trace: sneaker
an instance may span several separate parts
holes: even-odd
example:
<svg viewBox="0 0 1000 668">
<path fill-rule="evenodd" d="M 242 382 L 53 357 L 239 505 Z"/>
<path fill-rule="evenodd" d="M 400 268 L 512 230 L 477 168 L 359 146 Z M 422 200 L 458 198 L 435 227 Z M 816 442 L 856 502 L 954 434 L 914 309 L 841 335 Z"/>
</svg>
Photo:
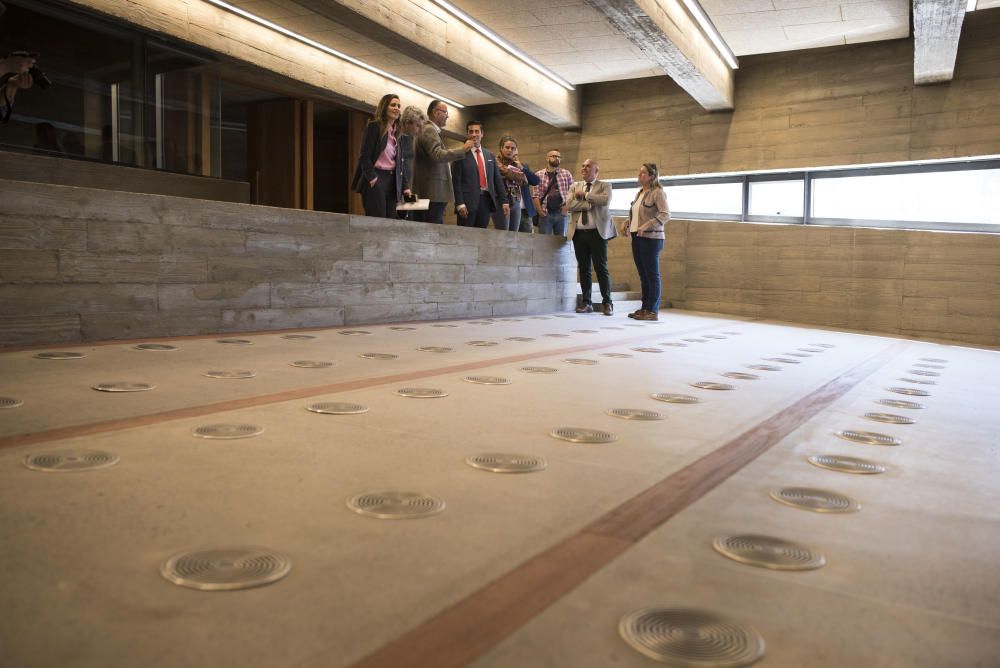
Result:
<svg viewBox="0 0 1000 668">
<path fill-rule="evenodd" d="M 594 310 L 592 304 L 587 303 L 576 308 L 576 313 L 592 313 Z"/>
<path fill-rule="evenodd" d="M 602 304 L 602 311 L 605 316 L 609 316 L 613 315 L 614 308 L 612 303 L 608 302 Z"/>
</svg>

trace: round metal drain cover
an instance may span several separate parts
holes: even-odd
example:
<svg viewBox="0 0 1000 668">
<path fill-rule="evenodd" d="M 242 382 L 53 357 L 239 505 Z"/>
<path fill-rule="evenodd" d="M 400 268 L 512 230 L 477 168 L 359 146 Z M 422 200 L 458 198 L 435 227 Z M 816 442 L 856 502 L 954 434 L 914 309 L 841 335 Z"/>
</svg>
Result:
<svg viewBox="0 0 1000 668">
<path fill-rule="evenodd" d="M 611 330 L 624 331 L 624 327 L 612 326 L 603 326 L 599 328 L 605 330 Z"/>
<path fill-rule="evenodd" d="M 606 431 L 594 429 L 570 427 L 559 427 L 550 431 L 550 436 L 558 439 L 575 443 L 594 444 L 598 444 L 609 443 L 617 441 L 617 437 L 613 434 Z"/>
<path fill-rule="evenodd" d="M 825 565 L 826 561 L 823 555 L 801 544 L 770 536 L 750 534 L 717 536 L 713 541 L 713 547 L 724 556 L 741 563 L 776 570 L 812 570 L 820 568 Z"/>
<path fill-rule="evenodd" d="M 529 318 L 536 320 L 545 320 L 552 319 L 548 316 L 532 316 Z"/>
<path fill-rule="evenodd" d="M 730 331 L 724 331 L 723 334 L 730 336 L 736 336 L 744 334 L 742 332 Z"/>
<path fill-rule="evenodd" d="M 255 437 L 263 433 L 264 428 L 260 426 L 252 424 L 240 424 L 219 423 L 204 425 L 192 428 L 191 433 L 198 437 L 209 439 L 215 439 L 228 440 Z"/>
<path fill-rule="evenodd" d="M 599 333 L 599 331 L 598 330 L 586 329 L 580 329 L 576 330 L 572 330 L 573 332 L 578 333 L 588 334 L 593 333 Z"/>
<path fill-rule="evenodd" d="M 883 433 L 860 430 L 843 430 L 834 433 L 839 437 L 854 442 L 868 445 L 897 446 L 902 444 L 901 440 L 897 438 Z"/>
<path fill-rule="evenodd" d="M 513 336 L 515 337 L 507 337 L 507 340 L 522 342 L 528 342 L 536 340 L 531 337 Z"/>
<path fill-rule="evenodd" d="M 638 323 L 625 323 L 625 326 L 630 327 L 643 327 L 643 325 Z"/>
<path fill-rule="evenodd" d="M 496 376 L 491 376 L 477 375 L 475 376 L 467 376 L 463 378 L 464 381 L 475 384 L 492 385 L 507 385 L 511 384 L 510 379 Z"/>
<path fill-rule="evenodd" d="M 417 329 L 414 327 L 406 326 L 392 326 L 388 329 L 396 331 L 413 331 Z"/>
<path fill-rule="evenodd" d="M 741 380 L 757 380 L 761 377 L 756 374 L 747 373 L 743 372 L 727 372 L 720 374 L 724 377 Z"/>
<path fill-rule="evenodd" d="M 895 414 L 878 412 L 869 412 L 862 415 L 867 419 L 883 423 L 898 424 L 912 424 L 916 421 L 912 418 Z"/>
<path fill-rule="evenodd" d="M 608 415 L 619 418 L 628 420 L 651 421 L 663 420 L 664 416 L 657 412 L 643 409 L 623 408 L 615 408 L 605 411 Z"/>
<path fill-rule="evenodd" d="M 496 346 L 499 344 L 495 341 L 481 340 L 466 341 L 466 345 L 484 347 L 489 347 Z"/>
<path fill-rule="evenodd" d="M 383 353 L 369 352 L 365 353 L 359 354 L 359 357 L 363 359 L 380 360 L 393 360 L 399 357 L 397 354 Z"/>
<path fill-rule="evenodd" d="M 473 468 L 498 473 L 526 473 L 542 471 L 548 466 L 545 458 L 529 455 L 506 453 L 484 453 L 477 455 L 471 456 L 466 459 L 466 463 Z"/>
<path fill-rule="evenodd" d="M 689 668 L 736 668 L 752 665 L 764 655 L 765 643 L 759 633 L 751 627 L 741 625 L 708 611 L 685 608 L 648 608 L 625 615 L 619 623 L 619 632 L 624 641 L 640 653 L 659 662 Z"/>
<path fill-rule="evenodd" d="M 212 370 L 206 371 L 203 375 L 210 378 L 223 379 L 250 379 L 256 377 L 256 372 L 252 370 L 238 369 L 240 370 Z"/>
<path fill-rule="evenodd" d="M 701 399 L 691 395 L 671 393 L 654 393 L 649 396 L 656 400 L 667 403 L 684 404 L 689 404 L 700 403 Z"/>
<path fill-rule="evenodd" d="M 458 326 L 459 325 L 443 323 L 438 323 L 440 324 L 435 324 L 431 325 L 432 327 L 441 328 L 457 328 Z"/>
<path fill-rule="evenodd" d="M 521 371 L 528 373 L 549 374 L 558 372 L 558 368 L 543 366 L 524 366 L 526 367 L 521 367 Z"/>
<path fill-rule="evenodd" d="M 26 467 L 33 470 L 47 472 L 66 472 L 91 470 L 109 467 L 118 463 L 121 459 L 116 455 L 108 452 L 95 450 L 64 450 L 52 452 L 31 454 L 26 456 L 23 461 Z"/>
<path fill-rule="evenodd" d="M 809 344 L 809 345 L 826 349 L 831 349 L 836 347 L 835 345 L 826 343 L 812 343 L 814 344 Z"/>
<path fill-rule="evenodd" d="M 161 575 L 174 584 L 203 591 L 227 591 L 253 588 L 273 583 L 285 577 L 291 571 L 291 563 L 287 556 L 266 549 L 251 547 L 204 549 L 179 553 L 166 560 L 161 568 Z"/>
<path fill-rule="evenodd" d="M 452 352 L 454 348 L 439 346 L 424 346 L 416 349 L 419 351 L 425 352 L 440 353 L 445 353 Z"/>
<path fill-rule="evenodd" d="M 702 338 L 684 338 L 683 341 L 690 342 L 697 342 L 699 343 L 708 342 L 706 339 Z"/>
<path fill-rule="evenodd" d="M 569 319 L 577 317 L 575 315 L 565 314 L 558 314 L 554 317 L 560 318 L 564 318 Z"/>
<path fill-rule="evenodd" d="M 920 376 L 931 377 L 939 377 L 943 374 L 939 373 L 941 372 L 919 369 L 910 369 L 907 373 L 914 375 Z"/>
<path fill-rule="evenodd" d="M 413 492 L 383 491 L 358 494 L 347 501 L 347 506 L 353 511 L 366 516 L 381 519 L 413 519 L 426 517 L 437 514 L 445 510 L 445 502 L 421 493 Z"/>
<path fill-rule="evenodd" d="M 371 333 L 370 331 L 362 330 L 345 330 L 338 332 L 338 334 L 348 336 L 357 336 L 370 335 Z"/>
<path fill-rule="evenodd" d="M 287 334 L 280 337 L 280 338 L 288 340 L 299 341 L 313 340 L 317 338 L 317 337 L 313 335 L 295 334 Z"/>
<path fill-rule="evenodd" d="M 771 361 L 783 363 L 788 364 L 800 364 L 801 362 L 800 360 L 787 358 L 783 357 L 769 357 L 767 358 L 762 358 L 767 361 Z"/>
<path fill-rule="evenodd" d="M 33 356 L 38 359 L 55 360 L 65 360 L 80 359 L 86 357 L 87 354 L 75 352 L 39 352 Z"/>
<path fill-rule="evenodd" d="M 666 346 L 673 347 L 687 347 L 687 343 L 675 342 L 664 342 L 657 345 L 668 347 Z"/>
<path fill-rule="evenodd" d="M 781 503 L 798 508 L 823 513 L 843 513 L 856 512 L 861 509 L 860 505 L 848 497 L 835 492 L 815 488 L 788 487 L 773 489 L 769 495 L 775 500 Z"/>
<path fill-rule="evenodd" d="M 886 390 L 899 394 L 914 396 L 920 396 L 922 397 L 931 396 L 930 393 L 924 390 L 916 388 L 898 387 L 890 387 Z"/>
<path fill-rule="evenodd" d="M 924 409 L 923 405 L 917 402 L 904 400 L 892 399 L 879 399 L 877 403 L 888 406 L 897 408 L 914 409 Z"/>
<path fill-rule="evenodd" d="M 217 342 L 222 344 L 241 345 L 253 345 L 253 341 L 245 339 L 229 338 L 216 340 Z"/>
<path fill-rule="evenodd" d="M 336 363 L 329 361 L 305 360 L 297 360 L 290 363 L 290 366 L 301 368 L 331 368 Z"/>
<path fill-rule="evenodd" d="M 653 353 L 661 353 L 666 352 L 660 348 L 646 347 L 636 347 L 631 349 L 638 352 Z"/>
<path fill-rule="evenodd" d="M 689 384 L 693 387 L 709 390 L 734 390 L 736 387 L 730 384 L 714 382 L 715 381 L 700 381 Z"/>
<path fill-rule="evenodd" d="M 808 457 L 807 461 L 815 466 L 834 471 L 853 474 L 870 475 L 884 473 L 888 470 L 886 466 L 866 459 L 839 455 L 818 455 Z"/>
<path fill-rule="evenodd" d="M 560 333 L 546 333 L 548 334 L 543 334 L 543 336 L 553 338 L 568 338 L 569 336 L 568 334 Z"/>
<path fill-rule="evenodd" d="M 585 358 L 567 358 L 562 361 L 572 364 L 583 365 L 596 365 L 600 363 L 596 360 Z"/>
<path fill-rule="evenodd" d="M 604 357 L 613 358 L 629 358 L 634 357 L 630 354 L 624 353 L 610 352 L 599 354 Z"/>
<path fill-rule="evenodd" d="M 121 382 L 105 382 L 96 384 L 91 386 L 94 390 L 105 392 L 135 392 L 148 391 L 154 389 L 155 385 L 148 383 L 119 381 Z"/>
<path fill-rule="evenodd" d="M 925 357 L 919 359 L 924 362 L 929 362 L 939 364 L 946 364 L 950 361 L 940 358 L 929 358 Z"/>
<path fill-rule="evenodd" d="M 796 349 L 803 352 L 814 353 L 821 353 L 825 352 L 823 348 L 809 347 L 803 347 Z"/>
<path fill-rule="evenodd" d="M 800 358 L 809 358 L 813 356 L 807 353 L 797 352 L 786 352 L 781 354 L 788 356 Z"/>
<path fill-rule="evenodd" d="M 763 371 L 769 371 L 774 372 L 782 370 L 782 367 L 772 365 L 758 364 L 748 364 L 746 368 Z"/>
<path fill-rule="evenodd" d="M 23 401 L 12 397 L 6 397 L 0 396 L 0 409 L 7 409 L 19 407 L 23 405 Z"/>
<path fill-rule="evenodd" d="M 725 336 L 716 334 L 707 334 L 702 337 L 708 339 L 721 340 L 725 340 L 729 337 Z"/>
<path fill-rule="evenodd" d="M 320 414 L 341 415 L 350 415 L 367 413 L 369 408 L 361 404 L 346 402 L 321 402 L 312 404 L 307 407 L 308 411 Z"/>
<path fill-rule="evenodd" d="M 430 388 L 408 387 L 398 389 L 395 393 L 399 396 L 413 398 L 438 398 L 447 397 L 448 393 L 440 389 Z"/>
<path fill-rule="evenodd" d="M 934 380 L 922 379 L 918 379 L 903 377 L 901 377 L 896 380 L 913 384 L 928 385 L 937 385 L 937 382 Z"/>
<path fill-rule="evenodd" d="M 178 349 L 176 346 L 166 344 L 146 343 L 138 344 L 133 349 L 145 351 L 174 351 Z"/>
</svg>

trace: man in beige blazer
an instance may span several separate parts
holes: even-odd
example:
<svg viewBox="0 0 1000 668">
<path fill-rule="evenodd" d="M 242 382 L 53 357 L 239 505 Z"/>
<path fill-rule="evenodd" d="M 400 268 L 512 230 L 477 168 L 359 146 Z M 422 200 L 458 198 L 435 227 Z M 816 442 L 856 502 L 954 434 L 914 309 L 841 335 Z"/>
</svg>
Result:
<svg viewBox="0 0 1000 668">
<path fill-rule="evenodd" d="M 582 163 L 581 172 L 582 180 L 572 183 L 569 192 L 568 210 L 570 217 L 566 238 L 573 242 L 578 265 L 582 297 L 581 305 L 576 309 L 578 313 L 589 313 L 594 311 L 591 299 L 592 287 L 591 264 L 597 276 L 602 298 L 601 312 L 608 317 L 614 313 L 611 292 L 611 280 L 608 268 L 607 241 L 618 235 L 609 211 L 612 191 L 611 184 L 598 180 L 599 165 L 594 159 L 587 159 Z"/>
<path fill-rule="evenodd" d="M 433 100 L 428 107 L 428 117 L 431 122 L 425 124 L 417 140 L 415 160 L 414 189 L 417 196 L 430 200 L 429 209 L 425 212 L 416 212 L 415 220 L 439 224 L 443 223 L 443 215 L 448 203 L 454 199 L 450 162 L 463 158 L 466 152 L 475 145 L 470 139 L 463 146 L 449 151 L 444 145 L 439 133 L 448 120 L 448 106 L 440 100 Z"/>
</svg>

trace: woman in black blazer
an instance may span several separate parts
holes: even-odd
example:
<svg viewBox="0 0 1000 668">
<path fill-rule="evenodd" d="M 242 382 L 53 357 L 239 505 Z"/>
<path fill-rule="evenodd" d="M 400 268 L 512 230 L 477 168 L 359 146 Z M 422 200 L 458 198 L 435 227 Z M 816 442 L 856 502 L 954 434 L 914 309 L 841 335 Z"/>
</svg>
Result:
<svg viewBox="0 0 1000 668">
<path fill-rule="evenodd" d="M 399 121 L 401 105 L 397 94 L 387 94 L 381 98 L 375 110 L 375 114 L 366 127 L 352 185 L 354 191 L 361 194 L 366 215 L 387 218 L 396 218 L 395 205 L 401 199 L 403 184 L 408 181 L 405 174 L 405 166 L 399 146 L 400 125 Z"/>
</svg>

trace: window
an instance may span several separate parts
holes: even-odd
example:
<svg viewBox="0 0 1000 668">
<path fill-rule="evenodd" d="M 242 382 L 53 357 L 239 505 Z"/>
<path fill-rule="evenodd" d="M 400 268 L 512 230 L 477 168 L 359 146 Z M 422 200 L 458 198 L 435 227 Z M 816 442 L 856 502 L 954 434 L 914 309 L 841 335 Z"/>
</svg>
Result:
<svg viewBox="0 0 1000 668">
<path fill-rule="evenodd" d="M 734 182 L 711 182 L 689 183 L 668 180 L 666 184 L 666 192 L 672 215 L 679 217 L 687 216 L 695 218 L 716 219 L 725 219 L 740 218 L 743 206 L 743 187 L 742 178 Z"/>
<path fill-rule="evenodd" d="M 749 195 L 748 218 L 752 220 L 759 219 L 780 219 L 788 217 L 801 218 L 803 213 L 804 193 L 804 178 L 792 180 L 779 180 L 749 181 Z"/>
</svg>

